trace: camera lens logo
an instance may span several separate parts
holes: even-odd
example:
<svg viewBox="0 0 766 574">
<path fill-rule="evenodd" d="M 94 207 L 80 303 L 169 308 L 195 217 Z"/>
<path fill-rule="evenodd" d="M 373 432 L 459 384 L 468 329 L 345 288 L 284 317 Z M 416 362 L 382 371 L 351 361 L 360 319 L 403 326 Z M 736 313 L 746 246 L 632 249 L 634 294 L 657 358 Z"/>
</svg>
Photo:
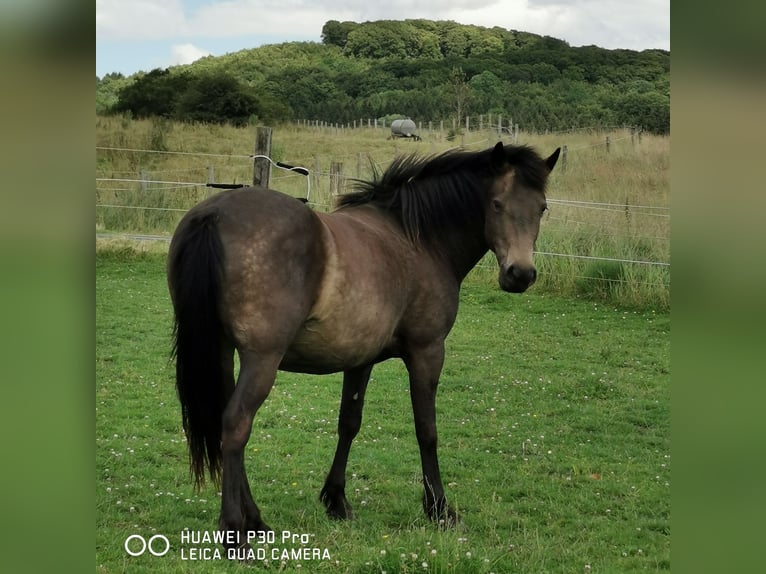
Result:
<svg viewBox="0 0 766 574">
<path fill-rule="evenodd" d="M 124 548 L 127 553 L 132 556 L 138 556 L 142 555 L 148 550 L 152 555 L 160 557 L 165 555 L 170 550 L 170 542 L 164 535 L 158 534 L 151 537 L 147 541 L 142 535 L 134 534 L 127 537 L 124 543 Z"/>
</svg>

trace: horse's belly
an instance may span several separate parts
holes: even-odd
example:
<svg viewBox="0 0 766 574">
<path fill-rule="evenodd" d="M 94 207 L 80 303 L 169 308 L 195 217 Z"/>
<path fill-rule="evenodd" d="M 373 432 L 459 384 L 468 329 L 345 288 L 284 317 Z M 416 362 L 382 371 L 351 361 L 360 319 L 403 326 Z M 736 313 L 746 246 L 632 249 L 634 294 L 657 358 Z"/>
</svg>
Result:
<svg viewBox="0 0 766 574">
<path fill-rule="evenodd" d="M 287 371 L 320 374 L 337 372 L 372 363 L 397 354 L 397 343 L 393 326 L 384 324 L 364 323 L 353 321 L 345 325 L 332 321 L 309 320 L 301 328 L 285 355 L 280 368 Z"/>
</svg>

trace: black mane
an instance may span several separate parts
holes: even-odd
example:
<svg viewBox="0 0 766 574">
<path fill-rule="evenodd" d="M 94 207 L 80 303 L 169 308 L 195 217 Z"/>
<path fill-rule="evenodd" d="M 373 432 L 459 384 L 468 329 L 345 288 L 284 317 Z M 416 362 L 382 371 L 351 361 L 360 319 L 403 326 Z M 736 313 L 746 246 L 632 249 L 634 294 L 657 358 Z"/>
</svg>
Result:
<svg viewBox="0 0 766 574">
<path fill-rule="evenodd" d="M 389 214 L 400 223 L 406 235 L 413 241 L 437 234 L 442 230 L 482 220 L 484 216 L 484 194 L 490 178 L 494 176 L 492 162 L 492 148 L 476 152 L 453 150 L 435 156 L 423 157 L 412 155 L 397 157 L 382 174 L 374 168 L 373 179 L 369 181 L 356 181 L 354 185 L 355 191 L 339 197 L 337 205 L 341 208 L 368 204 L 375 206 Z M 549 171 L 543 159 L 530 147 L 509 145 L 504 148 L 507 162 L 515 167 L 517 175 L 523 184 L 544 191 L 545 181 Z"/>
</svg>

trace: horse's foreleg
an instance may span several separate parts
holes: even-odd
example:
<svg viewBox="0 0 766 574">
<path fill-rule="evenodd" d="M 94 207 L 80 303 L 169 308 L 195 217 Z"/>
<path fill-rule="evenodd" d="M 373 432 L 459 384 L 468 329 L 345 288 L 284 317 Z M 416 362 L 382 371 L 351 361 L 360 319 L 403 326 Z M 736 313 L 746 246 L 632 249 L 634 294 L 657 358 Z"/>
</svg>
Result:
<svg viewBox="0 0 766 574">
<path fill-rule="evenodd" d="M 437 451 L 437 437 L 435 399 L 440 374 L 444 359 L 444 346 L 440 343 L 424 348 L 413 350 L 404 358 L 410 376 L 410 390 L 416 434 L 420 450 L 424 487 L 423 505 L 425 513 L 433 520 L 447 526 L 453 526 L 457 521 L 457 516 L 453 509 L 447 504 L 441 479 Z"/>
<path fill-rule="evenodd" d="M 327 513 L 330 517 L 338 519 L 348 519 L 353 518 L 353 511 L 345 496 L 345 475 L 348 458 L 353 440 L 358 433 L 361 425 L 364 396 L 373 365 L 344 372 L 343 386 L 338 425 L 338 443 L 332 465 L 320 494 L 320 498 L 327 508 Z"/>
<path fill-rule="evenodd" d="M 269 394 L 275 379 L 280 356 L 257 355 L 244 351 L 240 356 L 240 371 L 237 384 L 223 414 L 222 443 L 223 462 L 222 479 L 222 498 L 219 525 L 220 530 L 239 533 L 230 535 L 228 540 L 237 541 L 225 545 L 232 547 L 240 546 L 247 541 L 247 530 L 262 531 L 270 530 L 269 526 L 261 519 L 260 512 L 252 497 L 245 471 L 244 460 L 244 451 L 251 432 L 254 415 Z"/>
</svg>

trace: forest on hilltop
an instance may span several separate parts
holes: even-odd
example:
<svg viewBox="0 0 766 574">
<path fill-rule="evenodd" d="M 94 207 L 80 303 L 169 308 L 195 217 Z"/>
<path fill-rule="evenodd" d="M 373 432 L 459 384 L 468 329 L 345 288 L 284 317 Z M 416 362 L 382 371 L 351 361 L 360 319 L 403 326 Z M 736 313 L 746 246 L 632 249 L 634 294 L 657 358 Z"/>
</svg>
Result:
<svg viewBox="0 0 766 574">
<path fill-rule="evenodd" d="M 573 47 L 556 38 L 500 28 L 488 28 L 445 21 L 413 20 L 354 23 L 331 20 L 323 26 L 321 42 L 295 42 L 268 45 L 215 57 L 210 56 L 187 65 L 136 73 L 127 77 L 115 72 L 96 79 L 96 110 L 98 114 L 126 113 L 136 117 L 162 117 L 188 121 L 273 124 L 300 119 L 340 123 L 372 118 L 409 117 L 416 121 L 456 121 L 461 126 L 465 115 L 493 114 L 508 118 L 525 130 L 556 130 L 590 126 L 639 126 L 653 133 L 670 133 L 670 52 L 662 50 L 609 50 L 593 46 Z"/>
</svg>

